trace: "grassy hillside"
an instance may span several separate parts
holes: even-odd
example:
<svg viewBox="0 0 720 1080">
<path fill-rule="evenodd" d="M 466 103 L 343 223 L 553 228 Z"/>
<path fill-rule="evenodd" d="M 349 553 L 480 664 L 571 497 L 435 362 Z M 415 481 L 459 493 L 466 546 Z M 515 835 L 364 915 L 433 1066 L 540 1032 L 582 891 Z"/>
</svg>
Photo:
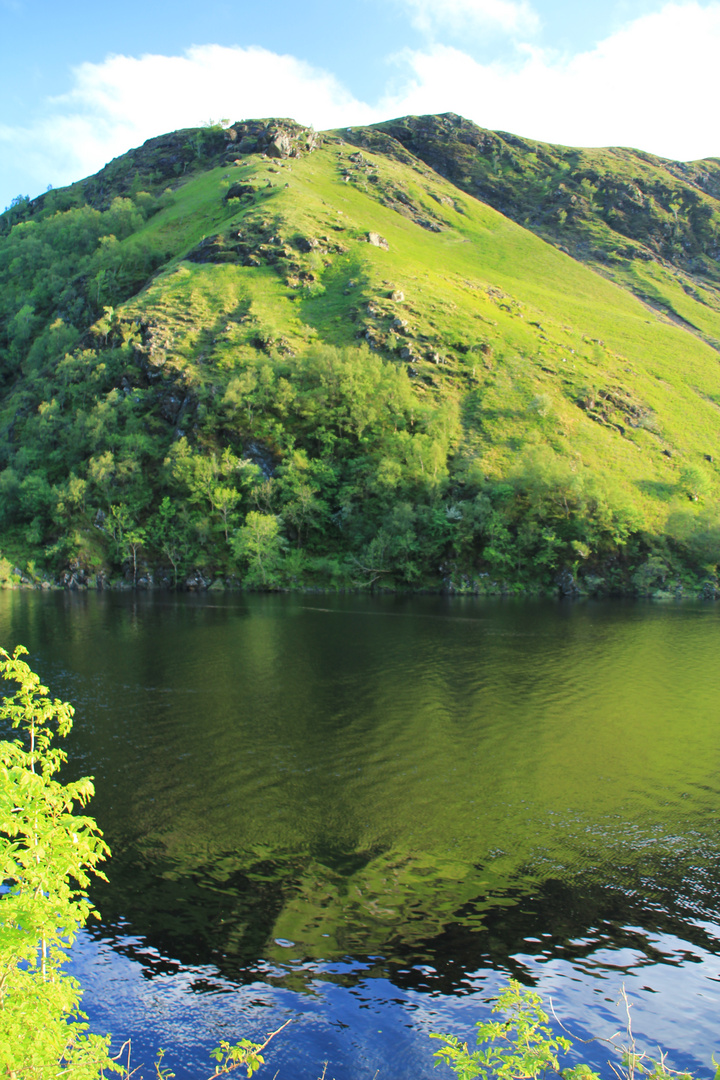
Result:
<svg viewBox="0 0 720 1080">
<path fill-rule="evenodd" d="M 720 159 L 677 163 L 627 148 L 587 149 L 553 146 L 501 132 L 489 132 L 452 113 L 441 116 L 407 117 L 366 129 L 356 129 L 348 136 L 361 145 L 384 145 L 386 152 L 409 151 L 461 188 L 628 288 L 652 306 L 656 306 L 715 345 L 720 341 L 720 202 Z"/>
<path fill-rule="evenodd" d="M 467 123 L 439 116 L 317 136 L 286 120 L 173 133 L 132 151 L 83 183 L 11 207 L 0 224 L 0 577 L 57 575 L 70 584 L 109 579 L 195 586 L 241 582 L 262 587 L 328 586 L 665 592 L 714 587 L 719 556 L 717 419 L 720 400 L 714 240 L 692 257 L 641 241 L 652 254 L 599 258 L 620 227 L 585 207 L 562 220 L 546 209 L 527 210 L 544 176 L 569 155 L 598 154 L 620 186 L 661 167 L 631 152 L 567 151 L 492 135 L 512 148 L 519 167 L 456 135 Z M 699 201 L 709 235 L 715 227 L 714 163 L 708 164 Z M 571 239 L 559 249 L 556 233 L 562 226 Z M 501 201 L 503 214 L 475 196 Z"/>
</svg>

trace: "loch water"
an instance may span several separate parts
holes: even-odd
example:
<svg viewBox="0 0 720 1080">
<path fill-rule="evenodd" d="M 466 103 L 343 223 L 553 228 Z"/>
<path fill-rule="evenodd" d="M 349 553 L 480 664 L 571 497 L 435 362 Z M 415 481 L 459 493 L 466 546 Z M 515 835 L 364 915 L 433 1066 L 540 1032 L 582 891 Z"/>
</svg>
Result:
<svg viewBox="0 0 720 1080">
<path fill-rule="evenodd" d="M 720 605 L 312 595 L 56 593 L 0 592 L 0 645 L 24 644 L 52 693 L 76 705 L 67 776 L 94 775 L 97 792 L 91 808 L 113 850 L 107 882 L 92 887 L 101 918 L 81 934 L 70 966 L 86 988 L 84 1006 L 94 1030 L 112 1031 L 117 1043 L 132 1036 L 132 1062 L 149 1078 L 158 1047 L 178 1080 L 200 1080 L 214 1071 L 207 1053 L 222 1040 L 261 1036 L 293 1018 L 269 1049 L 265 1074 L 284 1080 L 317 1080 L 324 1067 L 334 1080 L 439 1080 L 450 1071 L 433 1068 L 431 1031 L 451 1031 L 472 1041 L 475 1022 L 488 1016 L 488 999 L 512 976 L 537 988 L 576 1037 L 610 1036 L 625 1025 L 618 999 L 625 985 L 639 1044 L 669 1050 L 671 1064 L 711 1076 L 711 1054 L 720 1050 Z M 608 1075 L 609 1046 L 597 1041 L 581 1047 L 584 1057 Z"/>
</svg>

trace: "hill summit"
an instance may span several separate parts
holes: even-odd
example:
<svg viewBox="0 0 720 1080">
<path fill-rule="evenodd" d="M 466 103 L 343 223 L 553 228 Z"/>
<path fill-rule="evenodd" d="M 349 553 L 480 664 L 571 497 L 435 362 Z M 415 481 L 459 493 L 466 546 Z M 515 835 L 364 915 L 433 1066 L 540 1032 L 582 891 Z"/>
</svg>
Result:
<svg viewBox="0 0 720 1080">
<path fill-rule="evenodd" d="M 519 591 L 715 595 L 720 554 L 717 463 L 720 398 L 720 161 L 676 163 L 627 149 L 586 150 L 552 146 L 481 128 L 451 113 L 318 134 L 290 120 L 257 120 L 173 132 L 117 158 L 93 177 L 32 200 L 18 198 L 0 221 L 0 580 L 87 586 L 429 588 L 485 593 Z"/>
</svg>

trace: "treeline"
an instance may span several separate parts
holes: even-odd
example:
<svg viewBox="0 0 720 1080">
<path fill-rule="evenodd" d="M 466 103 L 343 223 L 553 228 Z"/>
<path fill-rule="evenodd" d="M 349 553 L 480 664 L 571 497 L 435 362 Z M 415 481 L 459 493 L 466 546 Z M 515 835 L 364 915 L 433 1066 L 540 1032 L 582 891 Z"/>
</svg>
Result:
<svg viewBox="0 0 720 1080">
<path fill-rule="evenodd" d="M 0 386 L 8 384 L 19 374 L 36 370 L 74 348 L 84 332 L 102 314 L 105 306 L 115 306 L 137 292 L 167 256 L 162 250 L 154 250 L 148 242 L 122 243 L 141 229 L 148 217 L 166 205 L 172 197 L 169 193 L 157 196 L 136 190 L 130 198 L 114 198 L 105 212 L 85 204 L 79 190 L 66 189 L 44 195 L 39 207 L 19 197 L 0 220 Z"/>
<path fill-rule="evenodd" d="M 609 481 L 567 464 L 547 450 L 535 450 L 504 479 L 478 479 L 458 452 L 463 426 L 454 401 L 427 404 L 415 394 L 407 372 L 364 347 L 312 346 L 299 356 L 255 353 L 224 377 L 219 373 L 188 388 L 177 371 L 160 377 L 149 368 L 140 345 L 142 327 L 120 323 L 109 309 L 93 328 L 94 345 L 67 353 L 57 365 L 30 372 L 19 389 L 7 396 L 0 445 L 0 523 L 6 551 L 27 551 L 33 573 L 72 567 L 94 574 L 183 587 L 189 580 L 207 583 L 219 579 L 267 589 L 304 586 L 468 589 L 556 588 L 560 574 L 600 591 L 660 588 L 692 554 L 697 563 L 717 559 L 720 545 L 711 524 L 704 530 L 705 549 L 690 553 L 698 532 L 685 537 L 684 550 L 652 551 L 638 512 Z M 648 577 L 648 557 L 656 560 Z"/>
</svg>

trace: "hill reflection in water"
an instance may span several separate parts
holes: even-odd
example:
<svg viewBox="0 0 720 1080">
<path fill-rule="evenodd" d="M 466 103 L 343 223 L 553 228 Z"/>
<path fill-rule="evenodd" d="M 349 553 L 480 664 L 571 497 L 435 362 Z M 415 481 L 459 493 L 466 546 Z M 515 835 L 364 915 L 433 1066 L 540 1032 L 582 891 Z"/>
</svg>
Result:
<svg viewBox="0 0 720 1080">
<path fill-rule="evenodd" d="M 76 965 L 89 989 L 89 1014 L 121 1034 L 139 1022 L 146 1045 L 180 1044 L 179 1079 L 197 1075 L 205 1050 L 239 1020 L 265 1031 L 287 1009 L 300 1014 L 292 1051 L 278 1049 L 282 1077 L 307 1077 L 329 1055 L 336 1076 L 365 1076 L 373 1061 L 387 1075 L 430 1076 L 433 1048 L 423 1033 L 440 1027 L 470 1036 L 488 993 L 509 973 L 551 994 L 574 1030 L 608 1033 L 622 1024 L 613 1005 L 623 982 L 636 994 L 635 1029 L 679 1053 L 677 1061 L 709 1066 L 716 1012 L 720 753 L 717 718 L 720 614 L 712 604 L 665 607 L 625 603 L 484 602 L 430 598 L 65 595 L 0 595 L 1 640 L 25 643 L 52 691 L 77 705 L 70 768 L 96 777 L 94 811 L 114 851 L 109 883 L 94 890 L 103 921 L 85 935 Z M 138 1010 L 137 975 L 164 1006 Z M 181 1019 L 192 1001 L 199 1010 L 194 1020 Z"/>
</svg>

